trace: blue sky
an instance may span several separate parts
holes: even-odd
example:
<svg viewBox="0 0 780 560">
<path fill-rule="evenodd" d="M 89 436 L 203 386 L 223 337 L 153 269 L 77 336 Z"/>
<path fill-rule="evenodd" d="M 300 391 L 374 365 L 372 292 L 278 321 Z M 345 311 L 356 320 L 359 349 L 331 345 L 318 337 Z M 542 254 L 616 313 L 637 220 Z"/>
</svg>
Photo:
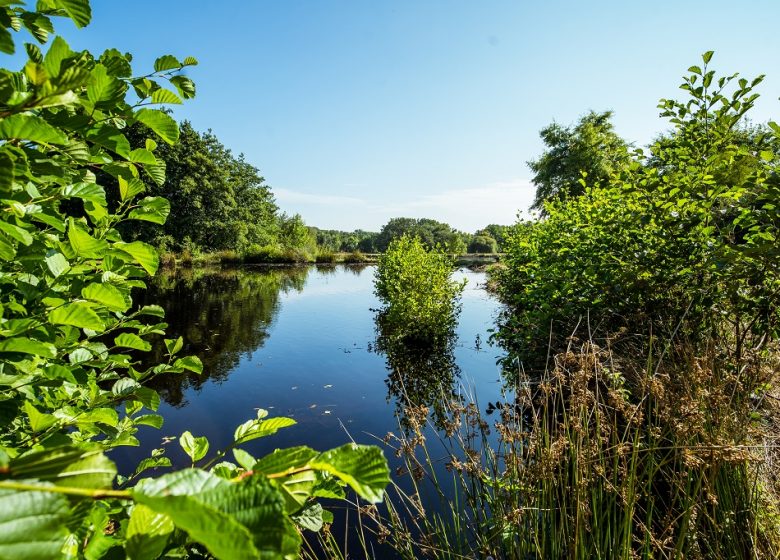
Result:
<svg viewBox="0 0 780 560">
<path fill-rule="evenodd" d="M 261 170 L 284 211 L 301 213 L 308 224 L 328 228 L 377 230 L 393 216 L 432 217 L 469 232 L 489 223 L 511 223 L 529 204 L 533 190 L 526 162 L 543 150 L 537 131 L 554 120 L 569 124 L 588 110 L 614 109 L 617 132 L 641 146 L 665 128 L 656 108 L 659 97 L 681 97 L 680 76 L 707 50 L 716 50 L 712 67 L 748 77 L 767 73 L 753 121 L 780 119 L 780 32 L 780 0 L 732 2 L 711 1 L 458 1 L 454 0 L 386 1 L 317 1 L 93 0 L 94 22 L 81 32 L 61 24 L 59 29 L 73 47 L 93 50 L 114 47 L 134 53 L 136 73 L 148 69 L 158 54 L 195 55 L 201 63 L 189 73 L 198 85 L 198 98 L 176 110 L 176 117 L 190 119 L 198 130 L 212 129 L 229 148 L 242 153 Z"/>
</svg>

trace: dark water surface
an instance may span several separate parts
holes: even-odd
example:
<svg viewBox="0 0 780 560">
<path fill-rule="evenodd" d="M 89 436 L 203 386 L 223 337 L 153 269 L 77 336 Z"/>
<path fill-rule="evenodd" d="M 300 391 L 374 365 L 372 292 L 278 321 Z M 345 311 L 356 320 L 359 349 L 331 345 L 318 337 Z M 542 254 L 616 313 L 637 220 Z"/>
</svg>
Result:
<svg viewBox="0 0 780 560">
<path fill-rule="evenodd" d="M 403 386 L 412 399 L 430 405 L 444 392 L 475 394 L 482 405 L 500 398 L 501 376 L 496 361 L 501 352 L 487 342 L 499 305 L 484 289 L 485 275 L 463 269 L 455 277 L 468 279 L 458 326 L 448 354 L 412 363 L 378 350 L 374 309 L 380 306 L 373 293 L 374 267 L 333 266 L 293 268 L 248 268 L 224 270 L 191 269 L 160 275 L 144 296 L 147 303 L 158 303 L 166 309 L 169 336 L 184 336 L 184 354 L 197 354 L 205 364 L 203 376 L 175 376 L 156 381 L 163 400 L 159 413 L 166 419 L 162 430 L 142 428 L 138 435 L 141 447 L 120 449 L 120 468 L 149 455 L 151 450 L 162 445 L 164 436 L 178 436 L 185 430 L 210 439 L 211 453 L 230 444 L 235 427 L 255 415 L 258 408 L 268 409 L 271 415 L 292 416 L 299 424 L 242 447 L 257 457 L 277 448 L 303 444 L 322 450 L 346 443 L 350 437 L 360 443 L 377 443 L 389 431 L 398 432 L 399 384 Z M 188 460 L 175 440 L 165 446 L 176 467 L 188 466 Z M 401 384 L 388 368 L 388 360 L 415 377 Z"/>
</svg>

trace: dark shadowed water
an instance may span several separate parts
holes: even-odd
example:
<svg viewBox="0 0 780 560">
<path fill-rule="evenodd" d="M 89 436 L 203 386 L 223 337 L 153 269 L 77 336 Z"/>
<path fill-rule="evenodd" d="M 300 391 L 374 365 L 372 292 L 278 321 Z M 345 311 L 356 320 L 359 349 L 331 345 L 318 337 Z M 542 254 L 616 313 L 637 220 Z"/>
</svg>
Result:
<svg viewBox="0 0 780 560">
<path fill-rule="evenodd" d="M 496 362 L 501 352 L 487 343 L 499 303 L 484 290 L 485 274 L 460 269 L 455 276 L 468 279 L 455 337 L 441 355 L 412 357 L 390 355 L 378 349 L 374 309 L 380 306 L 373 293 L 374 267 L 339 266 L 323 267 L 281 268 L 248 268 L 224 270 L 187 269 L 160 275 L 143 297 L 146 303 L 157 303 L 165 307 L 168 335 L 185 337 L 184 353 L 199 355 L 205 365 L 203 375 L 173 376 L 156 381 L 163 400 L 159 412 L 165 418 L 163 429 L 141 428 L 141 447 L 119 449 L 119 465 L 128 467 L 161 445 L 165 436 L 178 436 L 187 429 L 197 436 L 207 436 L 213 451 L 229 445 L 235 427 L 255 415 L 258 408 L 296 419 L 297 425 L 243 446 L 256 457 L 282 447 L 305 444 L 320 450 L 344 444 L 351 438 L 360 443 L 376 443 L 389 431 L 398 432 L 401 386 L 415 402 L 431 405 L 444 394 L 469 392 L 483 405 L 500 398 L 501 374 Z M 175 440 L 164 445 L 176 468 L 188 466 L 188 460 Z M 388 366 L 389 362 L 396 368 L 395 376 Z M 399 380 L 398 369 L 407 376 Z"/>
</svg>

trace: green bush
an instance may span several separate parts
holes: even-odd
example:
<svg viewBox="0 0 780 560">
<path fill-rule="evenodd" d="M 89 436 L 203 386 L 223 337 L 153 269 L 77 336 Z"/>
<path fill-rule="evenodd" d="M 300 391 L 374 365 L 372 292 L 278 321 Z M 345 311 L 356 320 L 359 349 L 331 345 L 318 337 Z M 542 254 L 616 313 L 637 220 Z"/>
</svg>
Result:
<svg viewBox="0 0 780 560">
<path fill-rule="evenodd" d="M 655 337 L 668 338 L 675 334 L 706 344 L 713 337 L 738 339 L 737 355 L 750 339 L 763 345 L 778 335 L 777 293 L 780 283 L 777 236 L 780 220 L 777 204 L 780 188 L 776 170 L 780 162 L 777 124 L 745 143 L 740 124 L 758 96 L 752 90 L 759 82 L 716 77 L 707 67 L 708 52 L 703 69 L 693 66 L 683 85 L 692 98 L 686 102 L 663 100 L 661 106 L 675 128 L 673 133 L 652 146 L 650 159 L 642 156 L 604 186 L 586 189 L 583 195 L 546 205 L 547 220 L 516 226 L 507 246 L 506 269 L 498 275 L 500 295 L 508 307 L 500 337 L 516 352 L 544 357 L 551 332 L 558 335 L 560 349 L 578 322 L 586 320 L 606 333 L 625 327 L 636 333 L 653 333 Z M 698 85 L 703 79 L 714 86 L 708 89 Z"/>
<path fill-rule="evenodd" d="M 146 105 L 179 102 L 194 95 L 194 83 L 180 71 L 198 63 L 194 58 L 159 57 L 152 70 L 133 76 L 130 56 L 111 48 L 99 56 L 73 51 L 61 37 L 55 37 L 44 54 L 37 45 L 26 45 L 28 59 L 22 71 L 0 70 L 0 310 L 0 558 L 152 558 L 210 554 L 219 558 L 295 558 L 300 550 L 302 529 L 318 530 L 333 517 L 315 501 L 315 496 L 344 497 L 347 485 L 368 501 L 378 501 L 388 480 L 387 464 L 377 448 L 351 444 L 321 453 L 301 446 L 255 459 L 240 446 L 295 423 L 290 418 L 268 418 L 265 411 L 235 429 L 232 445 L 209 455 L 209 441 L 185 431 L 178 442 L 191 459 L 191 467 L 150 479 L 148 470 L 172 465 L 161 448 L 139 463 L 130 477 L 120 477 L 110 455 L 117 447 L 139 445 L 135 435 L 140 426 L 162 427 L 163 417 L 156 413 L 161 397 L 146 384 L 157 375 L 203 371 L 199 358 L 179 355 L 185 341 L 165 338 L 164 362 L 146 368 L 139 356 L 152 350 L 151 336 L 165 337 L 162 307 L 134 305 L 131 294 L 158 270 L 158 252 L 142 241 L 124 242 L 117 227 L 131 221 L 163 225 L 170 209 L 167 199 L 144 195 L 143 174 L 162 184 L 166 171 L 155 154 L 158 142 L 176 143 L 179 127 L 167 112 Z M 91 10 L 87 0 L 49 0 L 37 2 L 37 12 L 26 11 L 22 2 L 0 3 L 0 51 L 14 53 L 13 33 L 23 24 L 43 44 L 52 30 L 51 17 L 68 15 L 79 28 L 90 22 Z M 142 147 L 131 151 L 125 128 L 142 123 L 150 132 Z M 236 463 L 222 460 L 229 451 Z"/>
<path fill-rule="evenodd" d="M 486 235 L 477 235 L 473 237 L 468 246 L 468 253 L 488 253 L 492 254 L 498 252 L 498 245 L 495 239 Z"/>
<path fill-rule="evenodd" d="M 327 250 L 320 250 L 317 254 L 315 258 L 316 263 L 332 263 L 336 262 L 336 255 L 334 252 Z"/>
<path fill-rule="evenodd" d="M 386 305 L 379 315 L 383 325 L 397 336 L 406 339 L 424 342 L 446 337 L 454 327 L 460 309 L 459 298 L 465 286 L 465 282 L 452 281 L 454 262 L 450 256 L 427 250 L 419 238 L 404 235 L 392 241 L 387 249 L 380 257 L 375 276 L 375 294 Z"/>
</svg>

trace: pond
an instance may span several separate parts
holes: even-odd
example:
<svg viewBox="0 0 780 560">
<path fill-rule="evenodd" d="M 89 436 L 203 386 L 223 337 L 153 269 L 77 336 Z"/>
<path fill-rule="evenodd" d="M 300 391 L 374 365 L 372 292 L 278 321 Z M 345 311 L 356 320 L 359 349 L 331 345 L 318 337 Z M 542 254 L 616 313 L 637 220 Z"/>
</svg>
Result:
<svg viewBox="0 0 780 560">
<path fill-rule="evenodd" d="M 204 374 L 172 376 L 155 380 L 163 401 L 158 412 L 165 418 L 163 429 L 142 428 L 139 433 L 140 447 L 117 449 L 119 465 L 128 467 L 163 445 L 163 440 L 189 430 L 196 436 L 208 436 L 212 452 L 229 445 L 235 427 L 255 415 L 258 408 L 296 419 L 297 425 L 243 446 L 256 457 L 282 447 L 305 444 L 321 451 L 350 441 L 377 444 L 389 432 L 398 432 L 404 392 L 412 401 L 434 407 L 441 395 L 467 394 L 482 406 L 499 399 L 503 385 L 497 360 L 502 352 L 487 342 L 500 304 L 484 289 L 486 274 L 463 269 L 454 276 L 467 279 L 458 326 L 450 345 L 439 355 L 407 358 L 380 350 L 374 312 L 380 305 L 373 293 L 374 266 L 337 266 L 222 269 L 184 269 L 161 273 L 142 297 L 145 303 L 157 303 L 165 307 L 169 336 L 184 336 L 184 354 L 197 354 L 204 363 Z M 188 467 L 188 460 L 174 439 L 164 446 L 175 467 Z M 386 452 L 393 468 L 398 464 L 391 452 Z"/>
</svg>

